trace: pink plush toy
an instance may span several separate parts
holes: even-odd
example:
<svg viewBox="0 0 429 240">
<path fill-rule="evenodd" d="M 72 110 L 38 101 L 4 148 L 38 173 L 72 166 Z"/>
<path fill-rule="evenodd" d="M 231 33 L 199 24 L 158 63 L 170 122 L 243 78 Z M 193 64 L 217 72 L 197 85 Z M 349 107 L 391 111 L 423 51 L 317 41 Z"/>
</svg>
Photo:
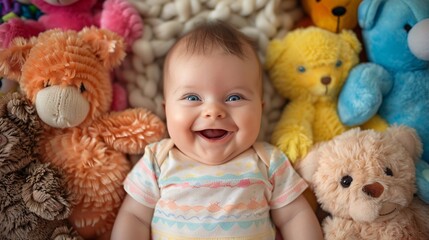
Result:
<svg viewBox="0 0 429 240">
<path fill-rule="evenodd" d="M 74 30 L 78 31 L 87 26 L 95 26 L 115 32 L 124 38 L 128 51 L 136 39 L 140 38 L 142 34 L 143 24 L 141 17 L 135 8 L 126 0 L 105 0 L 101 9 L 97 9 L 97 0 L 65 0 L 61 1 L 53 0 L 32 0 L 30 1 L 45 14 L 36 21 L 17 18 L 0 25 L 0 48 L 7 48 L 12 39 L 19 36 L 25 38 L 29 38 L 49 29 L 58 28 L 66 30 Z M 127 91 L 119 82 L 113 81 L 113 98 L 111 110 L 116 111 L 123 110 L 128 107 L 127 95 Z"/>
<path fill-rule="evenodd" d="M 68 29 L 78 31 L 87 26 L 95 26 L 113 31 L 117 33 L 124 38 L 129 48 L 135 40 L 142 36 L 142 32 L 143 24 L 139 14 L 135 8 L 126 0 L 106 0 L 103 5 L 102 9 L 96 9 L 97 0 L 66 0 L 62 1 L 50 0 L 32 0 L 30 1 L 45 14 L 36 21 L 21 19 L 12 19 L 8 22 L 0 25 L 0 41 L 2 49 L 7 47 L 12 39 L 17 36 L 26 37 L 34 36 L 43 31 L 54 28 Z"/>
</svg>

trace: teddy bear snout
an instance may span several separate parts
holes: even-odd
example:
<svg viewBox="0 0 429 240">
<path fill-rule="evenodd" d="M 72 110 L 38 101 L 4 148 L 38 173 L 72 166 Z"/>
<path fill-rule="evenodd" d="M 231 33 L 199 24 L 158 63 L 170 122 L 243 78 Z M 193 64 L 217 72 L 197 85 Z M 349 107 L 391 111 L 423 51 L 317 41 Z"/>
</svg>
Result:
<svg viewBox="0 0 429 240">
<path fill-rule="evenodd" d="M 321 83 L 324 85 L 328 85 L 330 84 L 332 80 L 330 76 L 323 76 L 321 79 Z"/>
<path fill-rule="evenodd" d="M 340 17 L 346 14 L 347 11 L 345 7 L 341 6 L 336 6 L 338 7 L 334 7 L 332 10 L 332 14 L 335 16 Z"/>
<path fill-rule="evenodd" d="M 384 191 L 384 186 L 377 182 L 374 182 L 374 183 L 363 186 L 362 191 L 368 195 L 374 198 L 377 198 L 381 196 Z"/>
</svg>

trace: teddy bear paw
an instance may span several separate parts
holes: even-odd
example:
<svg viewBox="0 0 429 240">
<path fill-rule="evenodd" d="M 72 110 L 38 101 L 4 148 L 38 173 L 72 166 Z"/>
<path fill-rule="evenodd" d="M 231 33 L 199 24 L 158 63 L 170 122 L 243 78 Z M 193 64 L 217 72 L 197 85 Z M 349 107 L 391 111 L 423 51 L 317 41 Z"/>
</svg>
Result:
<svg viewBox="0 0 429 240">
<path fill-rule="evenodd" d="M 298 134 L 293 137 L 291 136 L 285 136 L 281 138 L 277 145 L 286 155 L 290 161 L 295 165 L 299 158 L 300 159 L 305 156 L 313 144 L 313 141 L 306 136 L 302 134 Z"/>
<path fill-rule="evenodd" d="M 142 36 L 143 30 L 143 22 L 140 15 L 137 11 L 128 1 L 120 0 L 106 0 L 103 6 L 103 11 L 101 15 L 100 24 L 101 28 L 110 30 L 122 36 L 127 44 L 129 49 L 135 41 Z"/>
<path fill-rule="evenodd" d="M 51 239 L 56 240 L 83 240 L 83 238 L 79 236 L 77 232 L 71 227 L 63 226 L 62 226 L 55 229 L 51 237 Z"/>
<path fill-rule="evenodd" d="M 52 169 L 48 168 L 49 164 L 41 164 L 37 165 L 35 164 L 30 167 L 31 177 L 27 177 L 27 181 L 23 186 L 23 191 L 22 196 L 29 210 L 33 212 L 47 220 L 64 219 L 70 215 L 71 209 L 71 200 L 61 177 L 58 172 Z"/>
<path fill-rule="evenodd" d="M 417 194 L 420 199 L 429 204 L 429 164 L 423 160 L 419 160 L 416 165 L 416 174 Z"/>
</svg>

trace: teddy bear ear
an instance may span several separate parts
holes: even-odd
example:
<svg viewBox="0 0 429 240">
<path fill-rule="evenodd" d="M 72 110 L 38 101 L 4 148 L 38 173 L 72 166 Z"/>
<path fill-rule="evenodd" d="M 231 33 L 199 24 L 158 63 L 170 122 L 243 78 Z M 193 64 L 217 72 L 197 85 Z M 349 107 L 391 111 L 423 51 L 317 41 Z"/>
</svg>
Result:
<svg viewBox="0 0 429 240">
<path fill-rule="evenodd" d="M 271 69 L 276 63 L 286 50 L 284 42 L 284 40 L 280 41 L 282 40 L 274 39 L 276 40 L 273 40 L 269 43 L 267 48 L 266 55 L 265 68 L 267 69 Z"/>
<path fill-rule="evenodd" d="M 379 7 L 387 0 L 366 0 L 361 2 L 358 8 L 358 22 L 362 29 L 371 29 L 376 21 L 376 19 Z"/>
<path fill-rule="evenodd" d="M 106 68 L 111 69 L 120 65 L 125 56 L 125 50 L 124 41 L 122 37 L 115 33 L 105 29 L 101 29 L 94 27 L 86 27 L 79 32 L 79 36 L 87 43 L 91 45 L 92 49 L 103 64 Z"/>
<path fill-rule="evenodd" d="M 318 145 L 313 146 L 312 150 L 302 159 L 294 166 L 296 171 L 301 175 L 301 177 L 309 183 L 312 184 L 313 180 L 312 179 L 319 165 L 319 156 L 318 158 L 319 152 L 319 148 L 320 144 L 316 144 Z"/>
<path fill-rule="evenodd" d="M 362 46 L 359 40 L 354 32 L 350 30 L 345 29 L 341 31 L 340 36 L 342 39 L 348 43 L 356 54 L 358 54 L 361 52 L 362 48 Z"/>
<path fill-rule="evenodd" d="M 412 156 L 415 161 L 416 161 L 421 157 L 423 149 L 422 143 L 415 129 L 405 126 L 401 126 L 393 125 L 388 128 L 385 133 L 389 138 L 391 137 L 401 144 Z"/>
<path fill-rule="evenodd" d="M 14 81 L 19 81 L 22 71 L 21 72 L 22 67 L 26 61 L 32 48 L 35 44 L 38 38 L 34 37 L 27 39 L 19 37 L 13 40 L 10 44 L 8 48 L 0 50 L 0 74 L 1 76 Z"/>
</svg>

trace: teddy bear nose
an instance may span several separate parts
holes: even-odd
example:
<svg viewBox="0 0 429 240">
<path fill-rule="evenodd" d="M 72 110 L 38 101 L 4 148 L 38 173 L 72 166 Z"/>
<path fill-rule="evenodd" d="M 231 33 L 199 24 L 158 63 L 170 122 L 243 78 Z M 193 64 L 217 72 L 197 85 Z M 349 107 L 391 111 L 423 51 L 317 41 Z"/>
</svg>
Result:
<svg viewBox="0 0 429 240">
<path fill-rule="evenodd" d="M 347 11 L 345 7 L 341 6 L 338 6 L 332 9 L 332 14 L 335 16 L 339 17 L 345 15 L 346 11 Z"/>
<path fill-rule="evenodd" d="M 329 85 L 331 82 L 331 77 L 329 76 L 325 76 L 321 78 L 321 83 L 325 85 Z"/>
<path fill-rule="evenodd" d="M 380 197 L 383 192 L 384 192 L 384 188 L 380 183 L 376 182 L 374 183 L 363 186 L 362 191 L 368 195 L 374 198 L 376 198 Z"/>
</svg>

